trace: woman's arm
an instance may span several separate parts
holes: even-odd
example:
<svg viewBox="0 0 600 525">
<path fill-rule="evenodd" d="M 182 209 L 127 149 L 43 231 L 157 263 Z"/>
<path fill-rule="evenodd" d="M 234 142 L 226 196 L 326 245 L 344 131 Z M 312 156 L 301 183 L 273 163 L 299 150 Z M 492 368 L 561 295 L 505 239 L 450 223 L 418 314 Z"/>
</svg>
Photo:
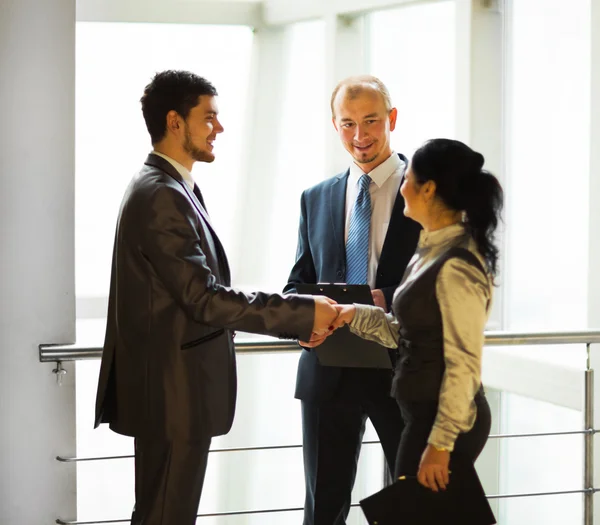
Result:
<svg viewBox="0 0 600 525">
<path fill-rule="evenodd" d="M 479 269 L 459 258 L 453 258 L 446 262 L 439 273 L 436 282 L 436 294 L 440 308 L 443 326 L 445 370 L 440 391 L 438 413 L 427 443 L 436 447 L 452 451 L 458 435 L 471 429 L 475 421 L 476 413 L 474 398 L 481 384 L 481 365 L 484 340 L 484 330 L 488 315 L 488 309 L 491 297 L 491 288 L 488 278 Z"/>
<path fill-rule="evenodd" d="M 375 306 L 367 305 L 354 304 L 355 313 L 349 325 L 350 331 L 366 340 L 374 341 L 388 348 L 396 348 L 398 344 L 399 334 L 399 323 L 392 313 L 386 314 L 383 309 Z"/>
</svg>

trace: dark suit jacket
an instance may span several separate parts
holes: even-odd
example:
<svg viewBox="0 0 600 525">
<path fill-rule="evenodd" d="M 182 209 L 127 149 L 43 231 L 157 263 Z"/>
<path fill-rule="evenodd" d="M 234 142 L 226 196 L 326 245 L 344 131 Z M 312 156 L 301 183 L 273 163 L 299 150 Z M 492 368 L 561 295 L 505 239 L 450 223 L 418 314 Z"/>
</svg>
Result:
<svg viewBox="0 0 600 525">
<path fill-rule="evenodd" d="M 283 292 L 294 292 L 296 283 L 334 283 L 345 282 L 346 276 L 345 235 L 345 210 L 346 192 L 349 170 L 304 191 L 301 200 L 301 211 L 296 261 Z M 404 198 L 398 193 L 392 212 L 376 275 L 376 288 L 382 289 L 389 307 L 392 303 L 392 296 L 402 277 L 408 263 L 415 251 L 421 227 L 418 223 L 404 216 Z M 302 351 L 297 376 L 296 397 L 308 401 L 328 400 L 334 398 L 341 375 L 341 368 L 320 366 L 314 351 Z M 365 370 L 363 374 L 381 385 L 389 393 L 390 371 Z M 399 155 L 404 162 L 409 163 L 405 156 Z"/>
<path fill-rule="evenodd" d="M 204 209 L 177 171 L 163 158 L 150 154 L 139 174 L 133 179 L 126 192 L 119 213 L 113 257 L 107 326 L 96 403 L 96 425 L 107 421 L 114 431 L 129 436 L 171 440 L 195 440 L 226 433 L 232 425 L 236 395 L 236 371 L 232 330 L 248 331 L 286 338 L 310 338 L 314 314 L 314 302 L 311 298 L 260 293 L 246 294 L 230 288 L 230 273 L 225 253 Z"/>
</svg>

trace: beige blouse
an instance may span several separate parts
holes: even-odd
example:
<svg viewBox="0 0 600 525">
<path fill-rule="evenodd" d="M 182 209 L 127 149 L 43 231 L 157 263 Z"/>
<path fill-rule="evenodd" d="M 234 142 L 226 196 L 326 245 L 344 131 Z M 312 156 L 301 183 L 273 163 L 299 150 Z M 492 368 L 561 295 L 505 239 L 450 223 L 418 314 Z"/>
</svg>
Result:
<svg viewBox="0 0 600 525">
<path fill-rule="evenodd" d="M 490 311 L 493 285 L 490 278 L 483 275 L 480 270 L 460 258 L 452 258 L 445 263 L 438 274 L 436 282 L 436 297 L 440 307 L 443 325 L 445 370 L 440 392 L 438 411 L 428 442 L 432 445 L 452 451 L 459 433 L 465 433 L 472 428 L 476 415 L 475 395 L 481 384 L 481 365 L 484 340 L 484 330 Z M 458 246 L 468 249 L 485 265 L 471 236 L 466 233 L 463 224 L 456 224 L 431 232 L 422 231 L 416 252 L 409 264 L 396 294 L 405 286 L 418 278 L 431 262 L 449 249 Z M 356 316 L 350 325 L 350 330 L 361 337 L 377 342 L 391 349 L 398 346 L 400 320 L 376 307 L 356 304 Z"/>
</svg>

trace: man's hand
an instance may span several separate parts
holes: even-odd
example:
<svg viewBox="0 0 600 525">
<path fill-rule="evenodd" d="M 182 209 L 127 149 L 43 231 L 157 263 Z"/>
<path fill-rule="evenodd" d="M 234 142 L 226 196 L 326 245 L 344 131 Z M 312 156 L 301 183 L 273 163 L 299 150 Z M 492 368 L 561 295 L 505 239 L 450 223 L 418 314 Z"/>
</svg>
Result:
<svg viewBox="0 0 600 525">
<path fill-rule="evenodd" d="M 373 301 L 375 306 L 382 308 L 383 310 L 387 312 L 388 311 L 386 299 L 381 289 L 374 289 L 372 290 L 371 290 Z"/>
<path fill-rule="evenodd" d="M 355 315 L 356 307 L 352 304 L 339 305 L 339 304 L 334 307 L 337 311 L 337 317 L 334 321 L 332 326 L 335 330 L 347 324 L 351 323 Z"/>
<path fill-rule="evenodd" d="M 311 340 L 313 339 L 314 335 L 321 336 L 330 334 L 332 330 L 332 323 L 337 317 L 337 310 L 333 305 L 338 304 L 333 300 L 324 296 L 314 296 L 315 306 L 314 322 L 312 332 Z"/>
<path fill-rule="evenodd" d="M 449 470 L 450 452 L 436 449 L 433 445 L 428 444 L 422 456 L 417 477 L 418 481 L 424 486 L 436 492 L 439 490 L 445 490 L 449 482 Z"/>
</svg>

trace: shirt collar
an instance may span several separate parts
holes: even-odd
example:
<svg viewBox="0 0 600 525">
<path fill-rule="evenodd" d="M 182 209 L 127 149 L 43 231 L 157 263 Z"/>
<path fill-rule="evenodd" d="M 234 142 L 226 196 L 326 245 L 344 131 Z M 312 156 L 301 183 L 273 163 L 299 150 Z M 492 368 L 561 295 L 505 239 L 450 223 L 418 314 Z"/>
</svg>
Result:
<svg viewBox="0 0 600 525">
<path fill-rule="evenodd" d="M 424 248 L 442 244 L 465 234 L 465 228 L 464 224 L 459 222 L 438 230 L 427 232 L 424 230 L 421 231 L 418 245 L 420 248 Z"/>
<path fill-rule="evenodd" d="M 182 177 L 188 186 L 193 190 L 195 183 L 191 174 L 189 170 L 181 164 L 172 158 L 162 153 L 153 150 L 152 153 L 164 159 L 170 163 L 177 171 Z"/>
<path fill-rule="evenodd" d="M 404 169 L 405 163 L 402 161 L 397 153 L 393 152 L 388 159 L 387 159 L 381 164 L 372 170 L 368 175 L 376 185 L 380 188 L 393 173 L 400 169 Z M 365 173 L 357 164 L 353 163 L 350 166 L 350 176 L 353 181 L 356 181 Z"/>
</svg>

